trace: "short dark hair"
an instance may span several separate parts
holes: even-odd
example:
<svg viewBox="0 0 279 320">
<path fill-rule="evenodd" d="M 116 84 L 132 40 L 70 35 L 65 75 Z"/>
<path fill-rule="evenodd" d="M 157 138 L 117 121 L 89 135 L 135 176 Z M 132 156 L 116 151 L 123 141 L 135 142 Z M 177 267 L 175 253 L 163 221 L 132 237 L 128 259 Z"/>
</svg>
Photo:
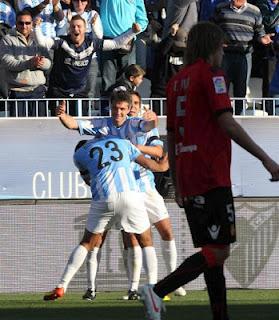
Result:
<svg viewBox="0 0 279 320">
<path fill-rule="evenodd" d="M 131 106 L 132 102 L 131 95 L 128 91 L 124 91 L 120 90 L 121 91 L 115 91 L 111 94 L 110 101 L 112 106 L 116 105 L 119 102 L 127 102 L 129 104 L 129 108 Z"/>
<path fill-rule="evenodd" d="M 72 21 L 78 20 L 82 20 L 84 23 L 86 27 L 86 21 L 85 20 L 81 15 L 77 14 L 78 15 L 73 16 L 71 20 Z"/>
<path fill-rule="evenodd" d="M 198 58 L 202 58 L 206 60 L 213 54 L 217 51 L 220 46 L 225 43 L 225 35 L 222 29 L 217 25 L 211 22 L 200 22 L 196 24 L 191 28 L 189 32 L 187 41 L 186 60 L 186 64 L 191 64 L 195 62 Z"/>
<path fill-rule="evenodd" d="M 83 146 L 88 140 L 80 140 L 77 144 L 74 151 L 75 151 L 75 152 Z"/>
<path fill-rule="evenodd" d="M 19 11 L 16 15 L 16 21 L 17 21 L 19 17 L 24 16 L 30 16 L 32 20 L 32 15 L 30 11 L 27 9 L 23 9 L 25 10 Z"/>
<path fill-rule="evenodd" d="M 140 104 L 141 102 L 142 98 L 141 100 L 141 94 L 140 96 L 139 92 L 135 91 L 131 91 L 130 94 L 133 95 L 137 96 L 139 98 Z"/>
<path fill-rule="evenodd" d="M 131 76 L 137 77 L 138 76 L 142 76 L 140 75 L 144 76 L 145 75 L 145 71 L 138 65 L 136 64 L 132 64 L 130 65 L 126 68 L 125 75 L 128 80 Z"/>
</svg>

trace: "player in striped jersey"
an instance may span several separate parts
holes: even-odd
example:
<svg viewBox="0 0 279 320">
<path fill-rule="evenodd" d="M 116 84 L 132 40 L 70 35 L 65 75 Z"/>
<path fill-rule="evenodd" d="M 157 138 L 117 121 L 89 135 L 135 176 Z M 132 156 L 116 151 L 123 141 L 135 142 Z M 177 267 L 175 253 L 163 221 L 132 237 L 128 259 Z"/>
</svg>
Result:
<svg viewBox="0 0 279 320">
<path fill-rule="evenodd" d="M 77 145 L 74 156 L 74 161 L 86 183 L 91 186 L 92 198 L 91 205 L 83 238 L 79 245 L 73 250 L 60 281 L 58 285 L 51 293 L 44 296 L 44 300 L 55 300 L 63 296 L 72 278 L 82 265 L 89 251 L 92 251 L 101 242 L 104 231 L 109 229 L 114 223 L 119 224 L 127 232 L 136 234 L 140 243 L 143 248 L 152 244 L 152 239 L 150 235 L 150 226 L 144 205 L 142 195 L 138 191 L 138 186 L 131 168 L 131 162 L 135 161 L 141 165 L 155 171 L 164 171 L 168 169 L 168 163 L 166 155 L 162 160 L 157 162 L 143 156 L 140 151 L 127 140 L 122 139 L 111 136 L 107 136 L 93 139 L 88 141 L 84 140 Z"/>
<path fill-rule="evenodd" d="M 145 206 L 149 217 L 150 223 L 155 226 L 161 237 L 161 248 L 167 271 L 169 273 L 175 270 L 177 262 L 177 252 L 170 219 L 163 198 L 156 189 L 153 172 L 134 163 L 133 162 L 132 166 L 141 192 L 143 193 Z M 130 281 L 130 286 L 128 294 L 128 298 L 134 297 L 137 292 L 139 284 L 141 265 L 140 266 L 141 256 L 141 252 L 139 244 L 135 235 L 129 234 L 129 239 L 124 242 L 129 243 L 127 255 L 128 272 L 132 273 L 128 277 Z M 163 143 L 160 139 L 158 129 L 155 128 L 144 134 L 136 134 L 129 140 L 140 149 L 140 151 L 150 157 L 160 158 L 163 154 Z M 137 92 L 132 92 L 132 106 L 129 115 L 132 117 L 136 117 L 140 115 L 141 97 Z M 186 291 L 181 287 L 175 291 L 175 295 L 186 296 Z M 165 296 L 165 300 L 170 300 L 169 296 Z"/>
<path fill-rule="evenodd" d="M 80 134 L 95 135 L 95 130 L 97 129 L 104 135 L 113 135 L 130 140 L 136 135 L 134 134 L 140 135 L 151 130 L 157 126 L 157 115 L 152 111 L 148 111 L 144 113 L 142 118 L 129 118 L 128 116 L 131 106 L 131 96 L 129 92 L 125 91 L 120 91 L 112 93 L 111 97 L 111 117 L 94 118 L 89 120 L 77 120 L 66 113 L 66 104 L 64 100 L 56 110 L 56 114 L 64 126 L 69 129 L 75 130 L 79 130 Z"/>
</svg>

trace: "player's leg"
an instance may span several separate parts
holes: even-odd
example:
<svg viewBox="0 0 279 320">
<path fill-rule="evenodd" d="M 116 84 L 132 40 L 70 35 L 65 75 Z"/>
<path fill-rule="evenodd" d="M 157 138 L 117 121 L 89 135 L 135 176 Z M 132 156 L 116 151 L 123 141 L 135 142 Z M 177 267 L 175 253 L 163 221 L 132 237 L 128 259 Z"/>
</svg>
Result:
<svg viewBox="0 0 279 320">
<path fill-rule="evenodd" d="M 177 253 L 176 246 L 170 219 L 163 197 L 155 190 L 150 190 L 145 193 L 145 204 L 149 217 L 150 221 L 156 228 L 160 235 L 161 239 L 161 250 L 164 260 L 166 266 L 167 274 L 168 274 L 175 270 L 177 265 Z M 183 287 L 176 289 L 175 294 L 181 296 L 186 296 L 186 292 Z M 169 296 L 164 299 L 169 300 Z"/>
<path fill-rule="evenodd" d="M 160 310 L 152 305 L 151 301 L 155 299 L 160 304 L 159 298 L 163 298 L 167 294 L 173 291 L 180 286 L 189 282 L 195 279 L 202 273 L 206 272 L 206 281 L 209 286 L 209 293 L 214 320 L 227 320 L 228 318 L 226 311 L 226 300 L 224 275 L 219 273 L 222 269 L 224 262 L 229 255 L 229 244 L 235 241 L 235 228 L 234 213 L 232 205 L 232 197 L 230 202 L 225 201 L 226 205 L 224 211 L 224 202 L 218 200 L 231 192 L 229 188 L 217 188 L 206 194 L 201 196 L 192 197 L 185 206 L 185 209 L 195 247 L 202 247 L 201 251 L 194 254 L 188 258 L 172 273 L 152 287 L 144 286 L 142 293 L 143 299 L 148 312 L 156 318 L 160 319 L 159 316 Z"/>
<path fill-rule="evenodd" d="M 81 297 L 85 300 L 93 301 L 96 297 L 96 277 L 101 257 L 101 248 L 105 240 L 107 233 L 107 231 L 105 231 L 99 241 L 93 249 L 93 250 L 89 251 L 87 257 L 86 265 L 87 269 L 87 290 L 83 296 Z"/>
<path fill-rule="evenodd" d="M 44 296 L 44 300 L 54 300 L 63 296 L 66 291 L 69 284 L 71 280 L 76 273 L 79 269 L 85 260 L 88 253 L 88 251 L 92 250 L 96 244 L 100 241 L 102 234 L 93 234 L 86 229 L 85 230 L 84 235 L 82 240 L 78 246 L 73 250 L 69 258 L 64 271 L 60 280 L 56 288 L 51 293 Z"/>
<path fill-rule="evenodd" d="M 139 243 L 142 249 L 143 259 L 143 265 L 147 276 L 147 280 L 149 284 L 154 284 L 157 282 L 158 272 L 158 265 L 156 253 L 155 249 L 153 245 L 152 237 L 151 233 L 151 229 L 150 228 L 143 232 L 144 233 L 138 234 L 136 235 Z"/>
<path fill-rule="evenodd" d="M 128 295 L 123 297 L 124 299 L 131 300 L 137 300 L 138 298 L 138 288 L 140 279 L 142 264 L 142 250 L 135 235 L 131 233 L 122 232 L 125 245 L 127 248 L 127 261 L 129 286 Z"/>
</svg>

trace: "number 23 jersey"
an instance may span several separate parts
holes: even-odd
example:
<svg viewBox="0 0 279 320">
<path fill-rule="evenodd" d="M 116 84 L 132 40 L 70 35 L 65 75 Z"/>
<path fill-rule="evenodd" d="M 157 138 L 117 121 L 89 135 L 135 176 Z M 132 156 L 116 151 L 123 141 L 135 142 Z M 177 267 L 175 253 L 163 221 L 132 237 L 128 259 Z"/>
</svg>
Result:
<svg viewBox="0 0 279 320">
<path fill-rule="evenodd" d="M 91 191 L 93 200 L 105 200 L 116 193 L 131 191 L 138 191 L 138 188 L 131 165 L 131 161 L 135 160 L 140 155 L 140 151 L 128 141 L 123 139 L 112 136 L 107 136 L 103 138 L 90 140 L 74 154 L 74 162 L 80 171 L 88 171 L 90 178 Z"/>
</svg>

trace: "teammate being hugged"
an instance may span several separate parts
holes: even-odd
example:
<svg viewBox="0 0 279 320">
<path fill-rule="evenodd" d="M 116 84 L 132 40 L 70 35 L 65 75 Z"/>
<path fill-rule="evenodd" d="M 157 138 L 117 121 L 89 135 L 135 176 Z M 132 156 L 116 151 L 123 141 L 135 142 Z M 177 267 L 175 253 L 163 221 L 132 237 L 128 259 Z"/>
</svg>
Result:
<svg viewBox="0 0 279 320">
<path fill-rule="evenodd" d="M 247 134 L 233 118 L 231 104 L 227 91 L 223 72 L 220 69 L 223 55 L 224 35 L 220 27 L 208 22 L 201 22 L 192 27 L 189 33 L 187 45 L 187 66 L 170 81 L 167 88 L 167 119 L 168 145 L 170 168 L 174 184 L 176 188 L 176 198 L 179 205 L 184 207 L 195 247 L 202 249 L 189 257 L 173 272 L 154 286 L 146 285 L 142 288 L 142 297 L 147 313 L 148 319 L 161 319 L 162 298 L 179 287 L 193 280 L 203 273 L 207 287 L 214 320 L 228 320 L 225 279 L 223 270 L 223 266 L 230 253 L 230 244 L 236 241 L 235 224 L 235 216 L 230 177 L 231 153 L 231 139 L 261 161 L 271 176 L 272 181 L 279 181 L 279 165 L 268 156 Z"/>
</svg>

